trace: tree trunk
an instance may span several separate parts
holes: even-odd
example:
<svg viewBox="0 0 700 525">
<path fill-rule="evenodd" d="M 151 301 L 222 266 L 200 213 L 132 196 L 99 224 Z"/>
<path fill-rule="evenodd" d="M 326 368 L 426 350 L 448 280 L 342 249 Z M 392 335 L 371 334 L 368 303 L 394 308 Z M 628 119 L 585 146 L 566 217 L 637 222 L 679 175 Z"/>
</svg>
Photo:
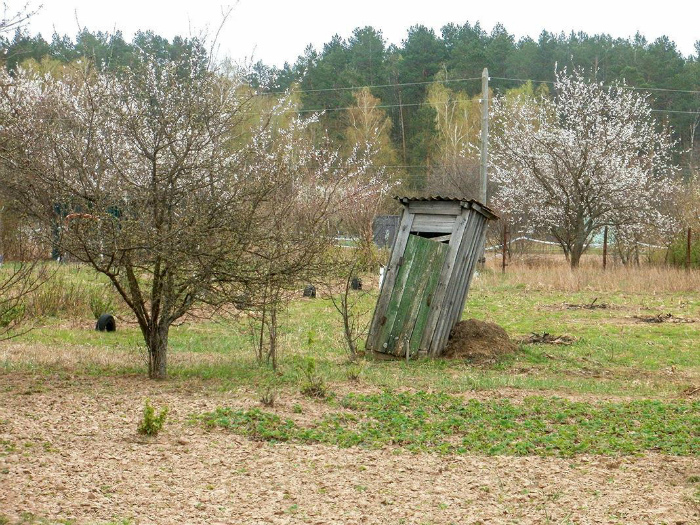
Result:
<svg viewBox="0 0 700 525">
<path fill-rule="evenodd" d="M 348 278 L 342 295 L 340 299 L 340 309 L 343 320 L 344 333 L 350 356 L 350 360 L 354 362 L 357 357 L 357 351 L 355 338 L 354 336 L 353 323 L 351 318 L 352 314 L 350 310 L 349 300 L 350 278 Z"/>
<path fill-rule="evenodd" d="M 268 324 L 269 345 L 268 354 L 268 360 L 272 365 L 273 370 L 277 371 L 277 327 L 278 329 L 277 313 L 278 303 L 276 302 L 271 306 Z"/>
<path fill-rule="evenodd" d="M 587 241 L 590 231 L 586 226 L 582 220 L 579 220 L 575 230 L 574 241 L 570 247 L 570 257 L 569 261 L 572 269 L 579 268 L 581 257 L 587 247 Z"/>
<path fill-rule="evenodd" d="M 150 379 L 167 379 L 167 351 L 168 343 L 169 325 L 156 325 L 151 331 L 148 338 L 149 376 Z"/>
<path fill-rule="evenodd" d="M 583 253 L 585 249 L 585 241 L 581 243 L 578 239 L 571 248 L 570 257 L 569 262 L 572 269 L 578 268 L 580 264 L 580 260 Z"/>
</svg>

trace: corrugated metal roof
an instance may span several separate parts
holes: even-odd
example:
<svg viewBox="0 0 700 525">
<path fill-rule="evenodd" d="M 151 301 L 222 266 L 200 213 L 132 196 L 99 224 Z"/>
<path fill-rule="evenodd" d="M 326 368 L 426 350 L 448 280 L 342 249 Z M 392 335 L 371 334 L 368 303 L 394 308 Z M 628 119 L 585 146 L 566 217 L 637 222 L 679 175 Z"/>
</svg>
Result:
<svg viewBox="0 0 700 525">
<path fill-rule="evenodd" d="M 473 200 L 464 197 L 448 196 L 432 195 L 434 196 L 397 196 L 394 198 L 402 202 L 417 201 L 461 201 L 467 202 Z"/>
<path fill-rule="evenodd" d="M 497 220 L 498 218 L 494 211 L 484 204 L 476 200 L 463 197 L 431 195 L 426 196 L 394 196 L 395 199 L 404 204 L 411 202 L 427 202 L 431 201 L 452 202 L 459 202 L 467 204 L 471 207 L 475 204 L 477 209 L 491 220 Z"/>
</svg>

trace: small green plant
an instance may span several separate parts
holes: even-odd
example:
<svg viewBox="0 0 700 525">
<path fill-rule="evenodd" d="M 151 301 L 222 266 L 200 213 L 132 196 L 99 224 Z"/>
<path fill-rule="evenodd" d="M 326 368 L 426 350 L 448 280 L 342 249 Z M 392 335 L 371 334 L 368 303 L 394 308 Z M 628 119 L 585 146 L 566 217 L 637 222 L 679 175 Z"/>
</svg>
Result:
<svg viewBox="0 0 700 525">
<path fill-rule="evenodd" d="M 260 398 L 260 403 L 264 406 L 269 407 L 273 407 L 275 403 L 277 396 L 277 391 L 270 384 L 264 388 Z"/>
<path fill-rule="evenodd" d="M 312 358 L 307 358 L 300 369 L 304 377 L 300 390 L 302 394 L 310 397 L 321 398 L 325 398 L 327 395 L 327 387 L 322 376 L 319 375 L 316 370 L 316 361 Z"/>
<path fill-rule="evenodd" d="M 4 309 L 0 309 L 0 328 L 6 328 L 17 323 L 25 316 L 26 308 L 24 304 L 15 304 L 10 307 Z"/>
<path fill-rule="evenodd" d="M 150 401 L 150 399 L 146 399 L 143 412 L 143 418 L 138 427 L 138 432 L 145 435 L 154 436 L 158 434 L 163 427 L 168 413 L 168 406 L 164 407 L 157 416 L 155 410 Z"/>
<path fill-rule="evenodd" d="M 232 429 L 255 440 L 278 442 L 285 442 L 295 438 L 299 430 L 295 423 L 288 419 L 283 420 L 275 414 L 264 412 L 256 408 L 248 410 L 240 410 L 228 408 L 218 408 L 213 412 L 209 412 L 198 417 L 204 424 L 211 427 L 218 427 Z"/>
<path fill-rule="evenodd" d="M 354 362 L 350 362 L 346 371 L 346 375 L 349 380 L 355 382 L 359 382 L 360 377 L 364 370 L 364 365 L 359 363 Z"/>
<path fill-rule="evenodd" d="M 306 343 L 309 348 L 313 346 L 316 341 L 317 337 L 316 331 L 310 330 L 307 333 L 307 339 Z"/>
</svg>

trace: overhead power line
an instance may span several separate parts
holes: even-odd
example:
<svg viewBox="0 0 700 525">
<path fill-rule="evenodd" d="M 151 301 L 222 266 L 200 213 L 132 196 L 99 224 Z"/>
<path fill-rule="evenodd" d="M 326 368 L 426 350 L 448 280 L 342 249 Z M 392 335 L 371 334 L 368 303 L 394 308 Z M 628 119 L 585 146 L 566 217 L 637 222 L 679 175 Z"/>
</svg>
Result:
<svg viewBox="0 0 700 525">
<path fill-rule="evenodd" d="M 623 89 L 641 91 L 645 91 L 668 92 L 675 93 L 696 94 L 700 94 L 700 90 L 686 90 L 667 88 L 643 87 L 624 85 L 614 86 Z M 489 77 L 493 80 L 500 80 L 520 82 L 522 83 L 529 82 L 543 84 L 555 84 L 555 81 L 547 80 L 522 79 L 518 78 L 497 77 Z M 605 85 L 605 87 L 615 87 L 611 85 Z"/>
<path fill-rule="evenodd" d="M 359 86 L 342 86 L 329 88 L 309 89 L 298 89 L 287 91 L 271 91 L 258 93 L 262 96 L 267 96 L 303 93 L 312 93 L 357 90 L 364 89 L 395 88 L 422 85 L 455 83 L 481 80 L 481 77 L 473 77 L 469 78 L 450 79 L 402 83 L 369 85 Z M 624 89 L 639 91 L 661 92 L 691 94 L 700 94 L 700 90 L 683 90 L 667 88 L 652 88 L 632 86 L 618 86 Z M 346 107 L 330 107 L 293 110 L 287 112 L 306 113 L 322 113 L 351 110 L 356 108 L 353 106 Z M 543 84 L 555 84 L 555 81 L 503 77 L 488 77 L 492 80 L 510 81 L 523 83 L 528 82 Z M 385 104 L 374 106 L 375 108 L 388 109 L 403 107 L 415 107 L 428 105 L 427 101 L 419 103 L 393 104 Z M 700 111 L 671 110 L 661 109 L 651 109 L 656 113 L 662 113 L 700 115 Z M 605 87 L 613 87 L 609 85 Z"/>
<path fill-rule="evenodd" d="M 285 113 L 323 113 L 339 111 L 345 111 L 353 109 L 357 109 L 357 106 L 349 106 L 347 107 L 333 107 L 309 109 L 294 110 L 294 109 L 285 111 Z M 385 109 L 407 107 L 429 106 L 431 104 L 427 102 L 423 102 L 419 103 L 388 104 L 372 106 L 375 108 Z M 700 115 L 700 111 L 665 110 L 663 109 L 652 109 L 651 112 L 662 113 L 671 113 L 695 115 Z M 454 100 L 453 104 L 456 105 L 458 102 Z"/>
<path fill-rule="evenodd" d="M 338 107 L 326 108 L 312 109 L 290 110 L 284 112 L 303 113 L 321 113 L 337 111 L 342 111 L 354 109 L 358 109 L 358 106 L 351 106 L 347 107 Z M 402 107 L 414 107 L 426 105 L 429 103 L 423 102 L 421 103 L 391 104 L 381 105 L 372 106 L 372 108 L 379 108 L 384 109 Z"/>
<path fill-rule="evenodd" d="M 700 115 L 700 111 L 694 111 L 672 110 L 666 110 L 652 109 L 651 112 L 662 113 L 684 114 L 695 115 Z"/>
<path fill-rule="evenodd" d="M 346 86 L 340 86 L 327 88 L 307 89 L 297 89 L 286 91 L 274 91 L 260 92 L 259 95 L 269 96 L 302 93 L 314 93 L 359 90 L 367 88 L 373 89 L 407 87 L 414 86 L 436 84 L 443 84 L 474 81 L 480 81 L 481 77 L 449 79 L 427 81 L 368 85 Z M 687 90 L 658 87 L 643 87 L 623 85 L 619 88 L 638 91 L 661 92 L 689 94 L 700 94 L 700 90 Z M 518 82 L 522 83 L 529 82 L 537 84 L 555 84 L 555 81 L 504 77 L 498 77 L 490 76 L 489 80 L 496 80 Z M 613 87 L 611 84 L 604 87 Z"/>
<path fill-rule="evenodd" d="M 344 86 L 328 88 L 308 89 L 296 89 L 288 91 L 270 91 L 259 93 L 266 96 L 302 93 L 328 92 L 367 89 L 372 89 L 404 87 L 427 85 L 438 83 L 451 83 L 481 80 L 481 77 L 475 77 L 473 78 L 468 78 L 450 79 L 430 81 L 409 82 L 386 84 L 351 86 Z"/>
</svg>

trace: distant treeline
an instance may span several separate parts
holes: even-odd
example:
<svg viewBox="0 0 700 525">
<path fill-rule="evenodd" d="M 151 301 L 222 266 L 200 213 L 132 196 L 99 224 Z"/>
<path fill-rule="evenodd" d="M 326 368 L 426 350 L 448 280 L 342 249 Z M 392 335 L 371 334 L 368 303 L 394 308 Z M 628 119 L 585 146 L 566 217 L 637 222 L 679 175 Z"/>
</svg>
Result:
<svg viewBox="0 0 700 525">
<path fill-rule="evenodd" d="M 358 28 L 346 39 L 336 34 L 320 51 L 309 46 L 294 64 L 285 64 L 283 68 L 271 67 L 259 62 L 250 69 L 249 80 L 254 86 L 268 92 L 299 91 L 302 111 L 326 111 L 322 121 L 332 138 L 342 143 L 347 126 L 345 109 L 355 105 L 354 91 L 361 86 L 371 86 L 371 91 L 391 120 L 391 139 L 400 164 L 415 181 L 424 176 L 437 150 L 436 111 L 426 100 L 430 83 L 441 82 L 452 91 L 472 96 L 480 92 L 482 68 L 488 67 L 491 87 L 497 94 L 520 86 L 526 81 L 547 85 L 554 80 L 555 69 L 583 67 L 605 83 L 624 79 L 629 86 L 649 91 L 657 118 L 673 126 L 680 143 L 679 151 L 686 151 L 680 160 L 686 169 L 692 164 L 696 133 L 700 127 L 700 44 L 698 40 L 695 55 L 683 56 L 672 41 L 664 36 L 650 43 L 640 34 L 628 39 L 582 33 L 560 34 L 543 32 L 536 41 L 528 37 L 517 40 L 500 24 L 488 33 L 479 24 L 445 25 L 439 34 L 424 26 L 412 26 L 401 46 L 387 45 L 380 30 L 370 27 Z M 176 38 L 171 42 L 150 32 L 137 33 L 130 44 L 119 34 L 81 32 L 75 40 L 55 35 L 49 43 L 41 35 L 32 36 L 18 31 L 12 40 L 1 42 L 6 68 L 11 70 L 29 57 L 39 61 L 44 57 L 65 62 L 82 57 L 94 58 L 103 67 L 128 67 L 136 47 L 168 55 L 192 50 L 192 40 Z"/>
<path fill-rule="evenodd" d="M 7 69 L 12 72 L 24 61 L 32 59 L 38 62 L 46 59 L 63 63 L 69 63 L 82 58 L 92 59 L 100 68 L 113 69 L 132 65 L 137 49 L 144 50 L 164 58 L 174 58 L 185 53 L 189 53 L 200 47 L 196 39 L 176 37 L 171 41 L 150 31 L 136 33 L 131 42 L 127 42 L 120 31 L 113 33 L 82 31 L 74 40 L 67 36 L 54 35 L 49 43 L 40 34 L 33 36 L 18 28 L 11 40 L 7 38 L 0 38 L 0 53 Z"/>
<path fill-rule="evenodd" d="M 425 102 L 430 82 L 443 80 L 451 90 L 474 95 L 480 91 L 480 77 L 484 67 L 488 68 L 492 89 L 497 93 L 522 85 L 523 81 L 553 82 L 556 68 L 580 66 L 595 73 L 605 83 L 624 79 L 628 85 L 640 88 L 659 88 L 670 91 L 651 91 L 654 109 L 662 110 L 656 116 L 671 123 L 682 142 L 682 149 L 688 149 L 700 122 L 700 103 L 700 40 L 696 45 L 696 54 L 683 57 L 672 40 L 663 37 L 649 43 L 640 33 L 630 39 L 614 38 L 608 35 L 558 34 L 543 32 L 538 39 L 524 38 L 518 40 L 499 24 L 488 34 L 478 23 L 461 25 L 447 24 L 439 34 L 424 26 L 413 26 L 400 46 L 387 46 L 381 32 L 371 27 L 357 28 L 347 40 L 335 35 L 319 52 L 309 46 L 294 65 L 287 64 L 281 69 L 259 63 L 254 66 L 253 81 L 272 91 L 285 90 L 298 83 L 304 110 L 328 110 L 326 118 L 330 129 L 342 134 L 342 112 L 333 110 L 353 105 L 352 86 L 373 86 L 372 91 L 392 119 L 392 139 L 403 165 L 421 167 L 407 170 L 420 175 L 431 161 L 435 148 L 435 110 Z"/>
</svg>

